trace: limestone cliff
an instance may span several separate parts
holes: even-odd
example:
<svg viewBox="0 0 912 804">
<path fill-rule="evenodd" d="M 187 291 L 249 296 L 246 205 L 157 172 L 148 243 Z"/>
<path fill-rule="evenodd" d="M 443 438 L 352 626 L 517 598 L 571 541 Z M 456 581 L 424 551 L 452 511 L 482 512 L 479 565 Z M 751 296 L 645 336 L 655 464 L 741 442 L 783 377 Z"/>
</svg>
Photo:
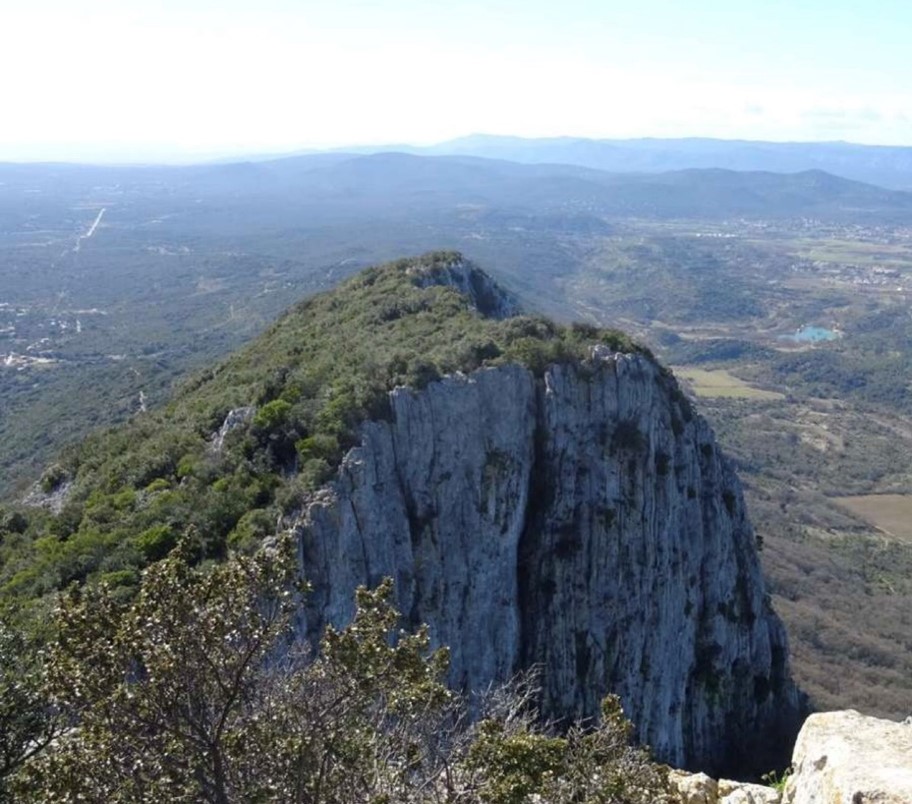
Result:
<svg viewBox="0 0 912 804">
<path fill-rule="evenodd" d="M 489 275 L 456 253 L 451 261 L 429 267 L 424 265 L 416 266 L 407 272 L 414 280 L 418 287 L 442 286 L 455 288 L 466 300 L 471 308 L 487 318 L 502 319 L 521 314 L 521 309 L 516 299 L 493 280 Z"/>
<path fill-rule="evenodd" d="M 590 359 L 551 365 L 540 377 L 514 363 L 444 378 L 419 391 L 394 389 L 389 420 L 364 423 L 361 445 L 347 453 L 335 481 L 316 495 L 297 524 L 303 570 L 313 586 L 301 628 L 314 640 L 327 622 L 342 623 L 351 616 L 352 588 L 393 576 L 401 609 L 414 622 L 429 622 L 435 642 L 451 646 L 451 682 L 476 691 L 533 665 L 540 666 L 544 712 L 556 718 L 596 714 L 599 699 L 609 690 L 619 693 L 640 737 L 667 763 L 716 772 L 768 770 L 777 758 L 753 753 L 761 744 L 788 754 L 798 706 L 797 693 L 788 676 L 786 634 L 769 605 L 738 481 L 704 420 L 694 414 L 672 378 L 647 357 L 594 348 Z"/>
</svg>

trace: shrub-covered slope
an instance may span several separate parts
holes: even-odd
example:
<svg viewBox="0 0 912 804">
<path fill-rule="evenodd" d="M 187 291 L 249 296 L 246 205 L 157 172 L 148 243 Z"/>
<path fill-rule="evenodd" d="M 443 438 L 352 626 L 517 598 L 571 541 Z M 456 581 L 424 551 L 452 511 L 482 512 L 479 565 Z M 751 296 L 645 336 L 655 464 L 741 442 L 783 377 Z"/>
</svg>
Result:
<svg viewBox="0 0 912 804">
<path fill-rule="evenodd" d="M 583 326 L 560 327 L 545 319 L 518 315 L 512 299 L 457 253 L 438 252 L 369 269 L 330 292 L 309 298 L 288 310 L 267 332 L 243 350 L 188 382 L 164 409 L 140 414 L 130 424 L 98 434 L 65 453 L 46 473 L 30 507 L 0 507 L 0 593 L 6 600 L 36 600 L 73 582 L 105 580 L 131 593 L 142 567 L 166 555 L 182 533 L 191 532 L 198 560 L 221 559 L 230 548 L 248 549 L 278 529 L 283 517 L 299 509 L 309 493 L 332 475 L 344 451 L 356 443 L 359 423 L 388 416 L 388 390 L 400 385 L 421 387 L 443 374 L 516 361 L 539 371 L 547 364 L 581 358 L 591 344 L 600 342 L 622 351 L 643 351 L 620 333 Z"/>
</svg>

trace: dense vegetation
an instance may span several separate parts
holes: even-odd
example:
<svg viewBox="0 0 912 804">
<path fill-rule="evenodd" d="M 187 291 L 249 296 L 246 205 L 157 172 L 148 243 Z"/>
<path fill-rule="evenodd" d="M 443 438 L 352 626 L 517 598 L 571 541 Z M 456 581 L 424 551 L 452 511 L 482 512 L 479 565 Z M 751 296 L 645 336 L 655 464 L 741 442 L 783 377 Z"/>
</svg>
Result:
<svg viewBox="0 0 912 804">
<path fill-rule="evenodd" d="M 889 534 L 859 519 L 839 503 L 843 495 L 870 495 L 876 502 L 878 493 L 908 494 L 912 489 L 912 435 L 901 416 L 829 400 L 803 399 L 797 395 L 788 401 L 701 399 L 700 408 L 714 424 L 721 443 L 734 459 L 745 487 L 751 518 L 764 546 L 761 556 L 776 610 L 788 625 L 793 669 L 803 689 L 811 695 L 815 707 L 824 710 L 844 708 L 848 703 L 869 714 L 892 719 L 902 718 L 912 702 L 912 654 L 909 650 L 912 594 L 912 544 L 905 533 Z"/>
<path fill-rule="evenodd" d="M 458 248 L 492 269 L 529 303 L 548 315 L 613 321 L 616 315 L 668 319 L 657 308 L 696 307 L 731 322 L 741 312 L 758 315 L 752 292 L 766 289 L 766 265 L 752 277 L 731 270 L 698 279 L 695 297 L 685 286 L 695 260 L 680 260 L 668 249 L 665 267 L 676 268 L 672 287 L 642 272 L 655 254 L 650 225 L 682 218 L 699 231 L 725 221 L 802 219 L 883 222 L 908 220 L 911 196 L 844 181 L 819 173 L 791 176 L 723 171 L 686 171 L 665 175 L 620 176 L 566 164 L 524 165 L 497 160 L 383 154 L 368 156 L 321 154 L 267 162 L 187 167 L 80 167 L 61 165 L 0 165 L 0 469 L 0 496 L 24 489 L 64 443 L 77 441 L 93 428 L 126 419 L 143 405 L 161 404 L 173 379 L 221 357 L 259 333 L 292 300 L 328 287 L 369 264 L 433 249 Z M 634 271 L 589 294 L 572 293 L 578 272 L 592 279 L 592 260 L 607 242 L 641 251 Z M 8 356 L 54 360 L 22 370 L 3 364 Z M 105 215 L 91 238 L 85 236 L 102 209 Z M 631 306 L 622 305 L 632 283 L 637 289 Z"/>
<path fill-rule="evenodd" d="M 389 415 L 388 390 L 400 385 L 419 388 L 444 374 L 517 360 L 539 372 L 550 362 L 583 359 L 596 341 L 627 352 L 638 348 L 622 334 L 581 325 L 562 327 L 544 319 L 519 316 L 501 320 L 483 317 L 455 288 L 433 284 L 433 277 L 462 260 L 457 254 L 443 252 L 367 270 L 330 293 L 312 297 L 291 309 L 259 339 L 226 361 L 190 380 L 171 403 L 66 451 L 41 479 L 44 492 L 62 501 L 58 514 L 21 509 L 0 518 L 0 591 L 6 599 L 33 600 L 75 582 L 103 580 L 130 596 L 142 567 L 164 557 L 186 533 L 197 560 L 223 559 L 229 549 L 250 550 L 277 529 L 277 521 L 299 509 L 310 492 L 329 479 L 345 451 L 358 442 L 359 423 Z M 235 427 L 215 437 L 232 410 Z"/>
<path fill-rule="evenodd" d="M 687 369 L 724 370 L 779 399 L 746 393 L 740 398 L 726 398 L 724 389 L 704 390 L 697 407 L 715 428 L 723 449 L 734 457 L 745 487 L 750 517 L 765 546 L 761 557 L 776 607 L 788 627 L 795 679 L 820 709 L 854 708 L 889 719 L 904 718 L 912 706 L 912 621 L 907 614 L 912 603 L 912 542 L 907 528 L 896 529 L 850 512 L 841 501 L 846 495 L 866 495 L 874 511 L 890 506 L 884 494 L 897 495 L 912 523 L 912 391 L 912 333 L 907 305 L 912 287 L 912 230 L 900 227 L 833 226 L 823 222 L 692 224 L 679 222 L 664 224 L 629 224 L 594 250 L 565 286 L 569 297 L 594 321 L 613 321 L 655 347 L 660 360 Z M 788 338 L 807 323 L 837 331 L 839 337 L 817 343 L 796 343 Z"/>
<path fill-rule="evenodd" d="M 446 649 L 430 650 L 427 629 L 401 633 L 388 580 L 374 590 L 358 589 L 356 617 L 344 630 L 328 629 L 317 657 L 289 645 L 298 595 L 294 549 L 288 537 L 252 556 L 236 555 L 208 569 L 193 565 L 194 548 L 186 538 L 167 557 L 145 571 L 140 594 L 131 604 L 123 604 L 113 587 L 73 588 L 60 600 L 46 657 L 25 675 L 13 655 L 0 653 L 0 749 L 0 802 L 167 802 L 334 804 L 445 802 L 471 804 L 522 804 L 535 795 L 550 803 L 653 804 L 666 800 L 666 771 L 650 761 L 647 751 L 629 746 L 631 730 L 615 697 L 606 699 L 600 724 L 578 724 L 561 736 L 539 725 L 521 686 L 503 689 L 472 701 L 448 690 L 442 681 L 447 665 Z M 7 691 L 24 689 L 28 694 L 6 696 Z"/>
<path fill-rule="evenodd" d="M 333 154 L 257 164 L 172 168 L 80 168 L 0 165 L 0 504 L 22 496 L 67 443 L 140 413 L 121 448 L 145 444 L 157 410 L 171 398 L 171 383 L 218 361 L 262 330 L 294 299 L 328 288 L 372 263 L 438 248 L 457 248 L 490 269 L 530 308 L 559 318 L 622 327 L 671 364 L 722 368 L 786 397 L 781 402 L 699 400 L 745 479 L 751 516 L 765 540 L 764 566 L 791 635 L 796 679 L 826 708 L 854 707 L 893 718 L 912 709 L 910 543 L 844 511 L 839 494 L 912 493 L 910 414 L 912 247 L 907 198 L 829 179 L 820 172 L 790 177 L 691 170 L 667 176 L 616 177 L 566 164 L 519 165 L 491 160 Z M 66 512 L 63 522 L 30 513 L 25 524 L 0 512 L 0 576 L 18 598 L 55 587 L 64 578 L 108 576 L 132 590 L 145 555 L 112 532 L 114 519 L 136 521 L 158 504 L 166 522 L 211 521 L 216 513 L 239 545 L 271 529 L 283 506 L 307 492 L 282 471 L 255 469 L 265 486 L 248 521 L 233 521 L 241 507 L 232 494 L 252 484 L 234 478 L 220 491 L 193 474 L 129 494 L 97 512 L 106 522 L 74 530 L 89 504 Z M 184 412 L 189 448 L 161 443 L 180 457 L 197 451 L 220 423 L 215 408 L 211 419 Z M 781 340 L 805 324 L 838 328 L 844 337 L 814 346 Z M 671 169 L 686 163 L 654 161 L 653 142 L 640 157 L 622 148 L 623 168 Z M 2 362 L 10 354 L 53 359 L 55 363 L 20 369 Z M 162 553 L 176 532 L 152 532 L 142 550 Z M 101 532 L 118 550 L 103 570 Z M 107 211 L 93 238 L 78 241 L 103 207 Z M 761 161 L 739 165 L 771 170 L 785 164 Z M 234 437 L 243 442 L 252 431 L 250 423 Z M 202 467 L 218 462 L 204 450 Z"/>
</svg>

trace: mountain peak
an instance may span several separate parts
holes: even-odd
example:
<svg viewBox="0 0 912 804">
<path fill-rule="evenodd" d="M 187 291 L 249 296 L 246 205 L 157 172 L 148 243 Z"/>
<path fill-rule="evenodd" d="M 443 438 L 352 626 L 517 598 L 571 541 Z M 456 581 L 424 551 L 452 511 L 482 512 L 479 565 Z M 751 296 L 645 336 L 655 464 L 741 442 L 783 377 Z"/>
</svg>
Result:
<svg viewBox="0 0 912 804">
<path fill-rule="evenodd" d="M 406 271 L 417 286 L 423 288 L 434 286 L 452 287 L 466 297 L 471 307 L 484 317 L 500 320 L 520 314 L 521 310 L 517 300 L 486 273 L 464 257 L 460 252 L 434 252 L 412 260 Z"/>
</svg>

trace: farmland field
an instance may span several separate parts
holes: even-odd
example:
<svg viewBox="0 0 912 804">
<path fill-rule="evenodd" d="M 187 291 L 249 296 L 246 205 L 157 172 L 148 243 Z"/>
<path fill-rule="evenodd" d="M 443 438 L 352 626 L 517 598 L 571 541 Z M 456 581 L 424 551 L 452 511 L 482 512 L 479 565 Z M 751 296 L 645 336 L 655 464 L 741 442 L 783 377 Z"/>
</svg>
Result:
<svg viewBox="0 0 912 804">
<path fill-rule="evenodd" d="M 853 496 L 837 498 L 835 501 L 881 530 L 897 538 L 912 541 L 912 495 L 890 494 L 872 494 L 874 495 Z"/>
<path fill-rule="evenodd" d="M 676 376 L 692 389 L 697 396 L 702 397 L 751 399 L 771 400 L 784 398 L 782 394 L 757 388 L 736 377 L 724 369 L 711 370 L 707 369 L 687 367 L 678 367 L 674 369 Z"/>
<path fill-rule="evenodd" d="M 218 365 L 224 356 L 268 326 L 283 309 L 370 264 L 436 249 L 457 249 L 494 275 L 531 312 L 627 331 L 672 367 L 741 475 L 774 607 L 782 613 L 792 638 L 794 674 L 816 704 L 824 709 L 855 708 L 887 718 L 912 712 L 912 527 L 912 316 L 912 202 L 863 194 L 844 208 L 826 188 L 798 206 L 788 176 L 772 197 L 744 191 L 758 176 L 696 173 L 669 178 L 684 194 L 563 168 L 383 155 L 362 158 L 337 154 L 244 165 L 127 169 L 0 166 L 0 499 L 22 497 L 64 446 L 86 433 L 164 406 L 174 386 Z"/>
</svg>

